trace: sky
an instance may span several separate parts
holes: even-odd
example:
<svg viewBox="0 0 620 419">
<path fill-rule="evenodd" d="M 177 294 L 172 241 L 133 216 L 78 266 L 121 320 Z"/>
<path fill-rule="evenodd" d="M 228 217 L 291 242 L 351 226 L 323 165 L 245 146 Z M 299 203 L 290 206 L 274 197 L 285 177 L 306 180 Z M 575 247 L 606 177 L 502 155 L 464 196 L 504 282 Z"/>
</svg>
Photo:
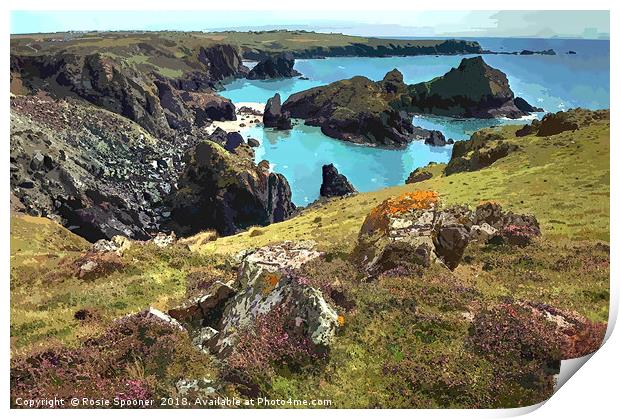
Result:
<svg viewBox="0 0 620 419">
<path fill-rule="evenodd" d="M 519 37 L 609 39 L 610 20 L 608 11 L 385 11 L 361 11 L 329 12 L 327 19 L 325 11 L 232 11 L 94 11 L 11 11 L 11 33 L 59 32 L 73 30 L 169 30 L 192 31 L 243 30 L 299 29 L 367 36 L 454 37 Z"/>
</svg>

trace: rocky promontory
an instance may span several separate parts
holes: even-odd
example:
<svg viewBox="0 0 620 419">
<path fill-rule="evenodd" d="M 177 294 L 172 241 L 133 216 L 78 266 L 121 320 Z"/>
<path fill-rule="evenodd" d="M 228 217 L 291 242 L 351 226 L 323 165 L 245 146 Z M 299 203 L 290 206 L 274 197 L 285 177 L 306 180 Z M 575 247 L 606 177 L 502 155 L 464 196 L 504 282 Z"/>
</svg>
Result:
<svg viewBox="0 0 620 419">
<path fill-rule="evenodd" d="M 251 69 L 245 78 L 252 80 L 260 79 L 262 80 L 266 79 L 287 78 L 295 77 L 300 75 L 299 71 L 294 70 L 295 59 L 291 53 L 284 53 L 273 56 L 270 56 L 262 60 Z"/>
<path fill-rule="evenodd" d="M 383 80 L 375 82 L 365 77 L 359 76 L 299 92 L 290 96 L 282 106 L 283 110 L 290 113 L 292 117 L 304 119 L 306 125 L 319 126 L 324 134 L 334 138 L 361 144 L 388 147 L 403 147 L 412 140 L 419 139 L 433 145 L 446 145 L 443 134 L 412 126 L 411 114 L 424 113 L 455 117 L 495 118 L 499 117 L 518 118 L 540 109 L 532 107 L 523 99 L 514 96 L 505 74 L 487 65 L 481 57 L 463 59 L 458 68 L 454 68 L 444 75 L 427 82 L 410 85 L 404 83 L 402 74 L 395 69 L 387 73 Z"/>
<path fill-rule="evenodd" d="M 431 114 L 454 117 L 489 118 L 507 117 L 513 119 L 519 118 L 540 109 L 532 107 L 524 99 L 516 97 L 510 87 L 508 79 L 504 73 L 486 64 L 481 56 L 470 58 L 464 58 L 458 67 L 452 69 L 444 75 L 429 81 L 408 86 L 408 94 L 401 96 L 400 107 L 410 112 Z"/>
<path fill-rule="evenodd" d="M 218 95 L 214 89 L 222 79 L 245 75 L 247 71 L 237 49 L 230 45 L 215 45 L 187 51 L 183 58 L 173 57 L 157 45 L 142 43 L 131 48 L 119 47 L 101 48 L 97 53 L 85 48 L 74 48 L 71 52 L 50 50 L 36 54 L 12 53 L 10 62 L 12 94 L 26 94 L 44 91 L 54 98 L 61 99 L 69 96 L 78 97 L 92 104 L 123 116 L 139 124 L 152 134 L 158 136 L 173 135 L 177 132 L 190 132 L 195 128 L 199 128 L 213 120 L 232 120 L 236 119 L 234 106 L 231 101 Z M 138 66 L 133 65 L 133 57 L 140 57 L 146 64 Z"/>
</svg>

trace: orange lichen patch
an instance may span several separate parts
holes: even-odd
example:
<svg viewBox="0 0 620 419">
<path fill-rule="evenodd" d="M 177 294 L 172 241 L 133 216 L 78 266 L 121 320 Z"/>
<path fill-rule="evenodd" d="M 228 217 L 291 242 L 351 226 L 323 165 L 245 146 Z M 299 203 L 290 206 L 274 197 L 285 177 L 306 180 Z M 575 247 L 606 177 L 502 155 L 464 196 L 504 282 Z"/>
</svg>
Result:
<svg viewBox="0 0 620 419">
<path fill-rule="evenodd" d="M 389 198 L 370 211 L 365 220 L 361 229 L 360 234 L 371 234 L 378 230 L 385 230 L 388 226 L 390 217 L 401 215 L 412 211 L 429 209 L 435 206 L 439 203 L 439 196 L 437 192 L 433 191 L 428 191 L 420 190 L 415 192 L 405 193 L 396 197 Z"/>
<path fill-rule="evenodd" d="M 281 278 L 279 274 L 275 273 L 267 273 L 263 278 L 263 282 L 264 284 L 262 288 L 262 291 L 263 295 L 266 295 L 273 291 L 274 289 L 278 284 Z"/>
<path fill-rule="evenodd" d="M 337 320 L 338 324 L 340 327 L 344 326 L 345 322 L 345 317 L 342 315 L 338 315 Z"/>
<path fill-rule="evenodd" d="M 268 274 L 265 280 L 267 284 L 273 287 L 274 287 L 278 284 L 279 280 L 279 278 L 277 275 L 273 274 Z"/>
</svg>

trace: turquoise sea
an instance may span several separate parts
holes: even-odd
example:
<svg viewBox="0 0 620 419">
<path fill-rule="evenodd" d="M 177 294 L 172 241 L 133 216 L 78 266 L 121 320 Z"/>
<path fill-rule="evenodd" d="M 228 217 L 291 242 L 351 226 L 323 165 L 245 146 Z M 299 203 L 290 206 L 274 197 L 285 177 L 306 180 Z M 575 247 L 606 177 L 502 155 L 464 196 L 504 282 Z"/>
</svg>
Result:
<svg viewBox="0 0 620 419">
<path fill-rule="evenodd" d="M 318 198 L 321 181 L 321 166 L 331 162 L 348 178 L 359 191 L 370 191 L 403 183 L 411 171 L 432 161 L 445 162 L 450 159 L 451 147 L 432 147 L 415 140 L 405 150 L 391 150 L 353 145 L 324 136 L 319 128 L 306 126 L 301 121 L 289 131 L 276 131 L 259 127 L 246 128 L 241 135 L 257 138 L 261 143 L 256 153 L 256 160 L 268 159 L 274 170 L 285 175 L 291 185 L 294 202 L 299 205 L 306 205 Z M 558 55 L 484 55 L 484 61 L 507 74 L 512 90 L 532 104 L 551 112 L 577 107 L 596 109 L 609 108 L 609 41 L 542 39 L 518 39 L 485 38 L 477 40 L 484 49 L 495 51 L 543 50 L 553 48 Z M 291 94 L 302 90 L 361 74 L 373 80 L 382 79 L 386 72 L 396 68 L 402 72 L 406 83 L 414 83 L 431 79 L 440 75 L 457 66 L 464 56 L 430 56 L 375 58 L 336 58 L 296 60 L 295 68 L 310 80 L 292 79 L 261 81 L 239 79 L 225 85 L 221 94 L 235 102 L 265 102 L 278 91 L 284 100 Z M 458 140 L 468 139 L 475 130 L 493 125 L 523 123 L 528 122 L 503 119 L 484 120 L 444 118 L 421 115 L 414 117 L 413 123 L 421 127 L 441 130 L 447 138 Z M 566 54 L 572 50 L 577 54 Z"/>
</svg>

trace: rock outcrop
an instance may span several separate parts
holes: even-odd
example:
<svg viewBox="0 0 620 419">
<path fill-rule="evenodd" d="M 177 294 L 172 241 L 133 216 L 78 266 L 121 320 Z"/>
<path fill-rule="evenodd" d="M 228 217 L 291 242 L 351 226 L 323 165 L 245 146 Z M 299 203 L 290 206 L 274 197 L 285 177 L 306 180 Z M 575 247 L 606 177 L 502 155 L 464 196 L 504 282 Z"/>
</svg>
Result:
<svg viewBox="0 0 620 419">
<path fill-rule="evenodd" d="M 589 125 L 597 121 L 609 118 L 609 110 L 599 110 L 593 111 L 580 108 L 566 110 L 555 113 L 546 114 L 541 120 L 535 120 L 516 131 L 516 136 L 521 137 L 534 134 L 540 137 L 545 137 L 559 134 L 568 131 L 574 131 L 578 129 Z"/>
<path fill-rule="evenodd" d="M 290 53 L 282 53 L 274 56 L 270 56 L 262 60 L 251 69 L 247 75 L 246 78 L 253 80 L 258 79 L 265 79 L 288 78 L 299 76 L 301 74 L 293 68 L 295 63 L 294 56 Z"/>
<path fill-rule="evenodd" d="M 353 186 L 344 175 L 340 174 L 333 164 L 330 164 L 322 166 L 322 182 L 320 190 L 320 196 L 325 197 L 345 196 L 346 195 L 357 192 Z"/>
<path fill-rule="evenodd" d="M 435 130 L 431 130 L 427 139 L 425 139 L 425 144 L 433 146 L 444 146 L 447 144 L 444 134 L 439 131 Z"/>
<path fill-rule="evenodd" d="M 518 118 L 529 114 L 528 109 L 533 109 L 524 99 L 516 98 L 509 85 L 508 79 L 504 73 L 487 65 L 481 57 L 463 59 L 458 67 L 452 69 L 444 75 L 429 81 L 410 85 L 408 94 L 402 97 L 401 107 L 411 112 L 424 113 L 456 117 L 495 118 L 499 117 Z"/>
<path fill-rule="evenodd" d="M 194 146 L 196 139 L 191 136 L 176 138 L 155 138 L 135 122 L 76 99 L 56 100 L 42 93 L 31 96 L 16 96 L 11 99 L 11 169 L 10 180 L 12 193 L 22 205 L 21 211 L 32 215 L 53 218 L 75 233 L 93 242 L 119 235 L 141 240 L 148 239 L 151 234 L 160 230 L 166 211 L 161 208 L 162 201 L 173 189 L 183 165 L 182 158 L 183 149 Z"/>
<path fill-rule="evenodd" d="M 522 215 L 503 211 L 498 203 L 483 203 L 473 211 L 463 206 L 455 206 L 442 209 L 437 193 L 430 191 L 416 191 L 386 200 L 372 210 L 365 219 L 359 233 L 355 256 L 360 267 L 371 277 L 393 269 L 415 266 L 429 267 L 434 261 L 439 261 L 453 271 L 459 264 L 466 248 L 470 241 L 488 242 L 497 238 L 500 242 L 520 246 L 529 244 L 533 239 L 541 234 L 537 220 L 532 215 Z M 522 233 L 518 239 L 528 238 L 527 244 L 520 240 L 513 240 L 514 230 Z"/>
<path fill-rule="evenodd" d="M 320 252 L 314 250 L 314 244 L 310 242 L 286 242 L 280 245 L 267 246 L 259 249 L 244 258 L 239 272 L 240 291 L 227 305 L 222 316 L 216 352 L 224 357 L 231 352 L 236 344 L 239 331 L 252 325 L 259 315 L 263 315 L 282 307 L 286 307 L 285 320 L 290 336 L 300 332 L 319 348 L 329 346 L 332 342 L 339 324 L 337 313 L 324 299 L 320 291 L 308 285 L 306 280 L 295 272 L 304 264 L 321 256 Z"/>
<path fill-rule="evenodd" d="M 265 127 L 275 128 L 281 130 L 292 129 L 291 117 L 290 112 L 282 110 L 281 98 L 279 93 L 277 93 L 267 101 L 263 115 L 263 123 Z"/>
<path fill-rule="evenodd" d="M 422 139 L 433 145 L 443 145 L 447 142 L 441 133 L 412 126 L 411 114 L 424 113 L 458 117 L 494 118 L 499 117 L 518 118 L 537 110 L 521 98 L 515 98 L 504 73 L 487 65 L 481 57 L 463 59 L 460 65 L 444 75 L 427 82 L 410 85 L 404 83 L 402 74 L 396 69 L 387 73 L 383 80 L 376 82 L 360 76 L 299 92 L 290 96 L 283 105 L 283 110 L 290 112 L 292 117 L 304 119 L 307 125 L 319 126 L 324 134 L 335 138 L 360 144 L 401 148 L 414 139 Z"/>
<path fill-rule="evenodd" d="M 407 114 L 393 108 L 391 104 L 406 88 L 400 72 L 393 70 L 387 74 L 381 82 L 374 82 L 365 77 L 358 76 L 293 94 L 283 103 L 283 110 L 289 112 L 292 117 L 305 119 L 305 124 L 320 127 L 324 134 L 331 137 L 359 144 L 401 148 L 413 140 L 414 128 Z"/>
<path fill-rule="evenodd" d="M 432 173 L 428 171 L 421 168 L 418 168 L 413 171 L 410 174 L 404 183 L 408 184 L 420 182 L 427 180 L 433 177 Z"/>
<path fill-rule="evenodd" d="M 254 225 L 264 225 L 285 220 L 294 213 L 295 207 L 291 200 L 291 190 L 285 177 L 280 174 L 270 172 L 268 162 L 264 161 L 256 165 L 253 161 L 251 155 L 243 155 L 240 151 L 252 151 L 251 147 L 244 143 L 231 153 L 213 141 L 202 141 L 185 155 L 186 167 L 179 179 L 177 191 L 168 197 L 167 201 L 171 209 L 171 228 L 184 236 L 194 234 L 206 229 L 215 229 L 221 236 L 233 234 Z"/>
<path fill-rule="evenodd" d="M 445 175 L 449 175 L 460 172 L 475 171 L 491 165 L 496 161 L 509 155 L 510 154 L 519 150 L 519 146 L 512 142 L 507 141 L 501 134 L 490 130 L 481 130 L 474 133 L 469 140 L 456 142 L 453 147 L 451 158 L 444 171 Z"/>
</svg>

